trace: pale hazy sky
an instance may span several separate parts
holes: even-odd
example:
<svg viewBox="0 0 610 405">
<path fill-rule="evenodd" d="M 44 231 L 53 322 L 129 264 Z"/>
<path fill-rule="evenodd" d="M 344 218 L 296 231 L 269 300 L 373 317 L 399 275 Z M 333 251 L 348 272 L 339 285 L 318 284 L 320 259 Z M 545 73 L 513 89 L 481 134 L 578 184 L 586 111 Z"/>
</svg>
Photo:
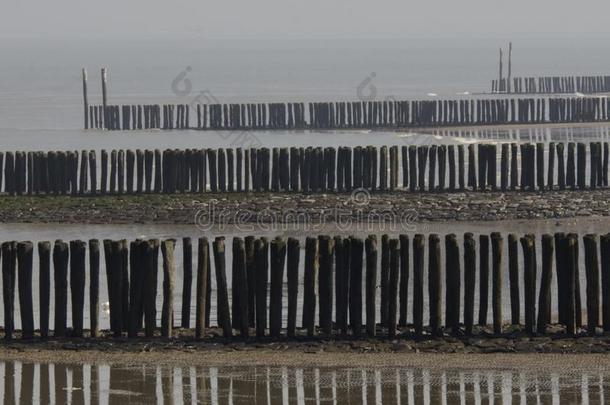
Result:
<svg viewBox="0 0 610 405">
<path fill-rule="evenodd" d="M 212 37 L 216 36 L 247 37 L 353 37 L 386 36 L 394 37 L 473 36 L 518 37 L 563 35 L 568 36 L 582 35 L 599 36 L 610 34 L 608 19 L 610 4 L 607 0 L 385 0 L 197 0 L 1 0 L 0 37 L 73 35 L 79 37 L 135 36 L 193 36 Z"/>
</svg>

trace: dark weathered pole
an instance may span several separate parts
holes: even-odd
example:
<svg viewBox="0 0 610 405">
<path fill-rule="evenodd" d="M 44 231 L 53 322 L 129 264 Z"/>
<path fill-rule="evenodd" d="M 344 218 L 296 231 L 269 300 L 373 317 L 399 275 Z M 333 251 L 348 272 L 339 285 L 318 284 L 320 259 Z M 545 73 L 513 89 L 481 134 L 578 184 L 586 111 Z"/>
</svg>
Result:
<svg viewBox="0 0 610 405">
<path fill-rule="evenodd" d="M 518 253 L 518 240 L 516 234 L 509 234 L 508 237 L 509 285 L 510 292 L 511 312 L 511 324 L 515 325 L 519 325 L 520 321 L 520 301 L 519 280 Z"/>
<path fill-rule="evenodd" d="M 608 233 L 600 236 L 601 281 L 602 303 L 602 320 L 604 333 L 610 331 L 610 233 Z"/>
<path fill-rule="evenodd" d="M 520 239 L 523 251 L 524 263 L 524 285 L 525 319 L 525 330 L 529 333 L 534 333 L 535 327 L 535 321 L 536 313 L 535 309 L 536 277 L 536 264 L 534 239 L 533 235 L 526 235 Z"/>
<path fill-rule="evenodd" d="M 103 128 L 105 129 L 109 129 L 108 122 L 108 116 L 109 116 L 107 108 L 107 68 L 102 68 L 101 70 L 102 90 L 102 97 L 103 119 Z"/>
<path fill-rule="evenodd" d="M 205 331 L 207 310 L 206 312 L 206 306 L 207 302 L 206 297 L 208 278 L 208 274 L 210 270 L 208 266 L 209 260 L 209 246 L 208 239 L 204 237 L 198 238 L 198 255 L 197 268 L 196 291 L 196 310 L 195 335 L 196 339 L 200 339 L 204 337 Z"/>
<path fill-rule="evenodd" d="M 78 337 L 83 337 L 83 320 L 84 308 L 85 286 L 86 273 L 85 272 L 85 261 L 86 245 L 84 241 L 76 240 L 70 242 L 70 282 L 72 313 L 73 336 Z"/>
<path fill-rule="evenodd" d="M 15 310 L 14 306 L 15 296 L 15 282 L 16 274 L 15 270 L 16 266 L 16 242 L 5 242 L 1 244 L 2 258 L 2 270 L 3 292 L 4 316 L 4 331 L 5 339 L 8 340 L 12 339 L 15 326 L 14 321 L 14 314 Z"/>
<path fill-rule="evenodd" d="M 566 253 L 566 283 L 567 297 L 568 297 L 565 308 L 566 312 L 565 317 L 566 333 L 571 336 L 575 334 L 576 330 L 576 325 L 575 312 L 576 308 L 575 301 L 576 277 L 578 265 L 578 255 L 577 251 L 578 247 L 578 240 L 575 234 L 567 234 L 565 243 Z"/>
<path fill-rule="evenodd" d="M 50 285 L 50 243 L 47 241 L 42 241 L 38 243 L 39 269 L 39 300 L 40 322 L 40 337 L 44 339 L 48 337 L 49 333 Z"/>
<path fill-rule="evenodd" d="M 387 321 L 388 337 L 392 338 L 396 336 L 398 295 L 399 273 L 399 260 L 400 256 L 399 251 L 399 243 L 398 239 L 392 239 L 389 241 L 390 259 L 390 270 L 388 292 L 388 316 Z"/>
<path fill-rule="evenodd" d="M 440 253 L 440 240 L 438 234 L 429 234 L 429 251 L 428 282 L 429 304 L 429 325 L 432 336 L 437 336 L 441 334 L 441 324 L 442 312 L 441 308 L 442 286 L 441 272 Z"/>
<path fill-rule="evenodd" d="M 554 239 L 552 235 L 544 234 L 541 239 L 542 245 L 542 268 L 541 281 L 538 304 L 537 332 L 542 334 L 546 333 L 547 325 L 551 323 L 551 299 L 552 277 L 552 272 L 554 252 Z"/>
<path fill-rule="evenodd" d="M 600 292 L 599 280 L 600 276 L 599 271 L 597 245 L 597 235 L 592 234 L 588 234 L 584 236 L 586 278 L 587 282 L 586 291 L 587 313 L 587 327 L 589 335 L 595 335 L 597 326 L 598 326 L 600 317 L 599 314 L 600 302 L 599 298 Z"/>
<path fill-rule="evenodd" d="M 406 326 L 408 313 L 408 293 L 409 271 L 409 239 L 408 235 L 403 234 L 399 236 L 400 244 L 400 266 L 399 301 L 399 318 L 398 325 L 402 327 Z"/>
<path fill-rule="evenodd" d="M 183 283 L 182 294 L 181 317 L 181 327 L 186 329 L 190 328 L 191 293 L 192 287 L 192 243 L 191 238 L 187 237 L 182 238 L 183 256 Z"/>
<path fill-rule="evenodd" d="M 413 322 L 416 336 L 421 336 L 423 332 L 423 279 L 424 257 L 424 235 L 420 234 L 416 234 L 413 239 Z"/>
<path fill-rule="evenodd" d="M 248 303 L 248 286 L 246 270 L 246 256 L 244 240 L 237 237 L 233 239 L 233 275 L 236 279 L 235 288 L 232 293 L 233 297 L 233 304 L 234 308 L 237 302 L 238 309 L 234 313 L 239 321 L 236 326 L 240 331 L 241 338 L 247 338 L 249 334 Z"/>
<path fill-rule="evenodd" d="M 161 331 L 161 335 L 166 338 L 172 337 L 173 331 L 173 315 L 175 280 L 175 270 L 174 259 L 175 239 L 169 239 L 161 242 L 161 248 L 163 259 L 163 301 L 162 308 Z"/>
<path fill-rule="evenodd" d="M 350 237 L 350 269 L 349 280 L 350 284 L 349 295 L 349 304 L 350 324 L 353 336 L 358 337 L 361 335 L 362 323 L 362 277 L 363 247 L 364 244 L 361 238 Z"/>
<path fill-rule="evenodd" d="M 479 240 L 480 245 L 479 250 L 479 311 L 478 324 L 483 326 L 487 324 L 488 307 L 489 297 L 489 235 L 480 235 Z"/>
<path fill-rule="evenodd" d="M 369 337 L 375 336 L 376 326 L 376 299 L 377 277 L 377 239 L 375 235 L 369 235 L 365 241 L 366 267 L 365 286 L 366 324 L 366 330 Z"/>
<path fill-rule="evenodd" d="M 256 283 L 255 287 L 256 324 L 256 333 L 257 337 L 264 337 L 267 326 L 267 289 L 269 277 L 268 248 L 268 243 L 266 238 L 255 239 L 254 245 L 255 267 L 255 279 Z"/>
<path fill-rule="evenodd" d="M 472 233 L 466 233 L 464 236 L 464 322 L 466 335 L 472 334 L 474 319 L 475 285 L 476 281 L 476 243 Z"/>
<path fill-rule="evenodd" d="M 296 322 L 298 299 L 299 272 L 300 246 L 299 239 L 289 238 L 287 245 L 287 272 L 288 294 L 288 312 L 287 335 L 289 338 L 295 336 L 296 332 Z"/>
<path fill-rule="evenodd" d="M 313 336 L 315 332 L 315 315 L 317 296 L 316 286 L 318 275 L 318 253 L 319 247 L 317 238 L 309 237 L 306 239 L 305 254 L 304 284 L 303 318 L 303 327 L 307 329 L 308 336 Z"/>
<path fill-rule="evenodd" d="M 286 243 L 281 237 L 277 237 L 270 242 L 270 264 L 271 268 L 270 285 L 270 305 L 269 309 L 270 331 L 270 335 L 275 338 L 279 338 L 281 333 L 282 324 L 283 288 L 284 270 L 286 258 Z M 245 277 L 245 268 L 244 275 Z"/>
<path fill-rule="evenodd" d="M 383 234 L 381 240 L 381 256 L 380 287 L 380 293 L 381 297 L 380 306 L 380 318 L 382 327 L 387 327 L 388 296 L 389 280 L 389 269 L 390 265 L 389 260 L 389 235 Z"/>
<path fill-rule="evenodd" d="M 91 337 L 95 338 L 99 336 L 99 311 L 100 307 L 99 296 L 99 276 L 100 258 L 99 241 L 96 239 L 89 239 L 89 280 L 90 278 L 89 287 L 89 302 L 90 324 L 90 333 Z"/>
<path fill-rule="evenodd" d="M 232 333 L 230 311 L 229 301 L 227 288 L 225 264 L 225 242 L 224 237 L 217 237 L 213 243 L 213 249 L 216 275 L 217 293 L 217 308 L 218 326 L 222 328 L 224 337 L 231 337 Z"/>
<path fill-rule="evenodd" d="M 256 287 L 256 273 L 254 244 L 255 240 L 254 236 L 246 236 L 245 241 L 246 267 L 246 272 L 248 287 L 248 318 L 250 327 L 256 327 L 256 315 L 255 311 L 256 307 L 255 299 Z"/>
<path fill-rule="evenodd" d="M 322 235 L 318 238 L 319 248 L 319 273 L 318 277 L 319 301 L 319 323 L 322 333 L 328 336 L 332 334 L 333 292 L 333 267 L 334 245 L 334 240 L 326 235 Z"/>
<path fill-rule="evenodd" d="M 60 240 L 56 240 L 53 251 L 54 273 L 55 301 L 55 318 L 54 337 L 66 337 L 67 319 L 67 288 L 68 258 L 69 253 L 67 244 Z"/>
<path fill-rule="evenodd" d="M 445 297 L 445 323 L 446 327 L 451 329 L 452 334 L 457 335 L 459 331 L 461 284 L 461 277 L 459 251 L 456 234 L 449 234 L 445 236 L 445 276 L 446 282 Z"/>
<path fill-rule="evenodd" d="M 83 95 L 84 117 L 84 127 L 85 129 L 89 129 L 89 105 L 88 101 L 87 80 L 87 72 L 85 68 L 83 68 L 82 71 L 82 75 Z"/>
<path fill-rule="evenodd" d="M 29 339 L 33 338 L 34 332 L 34 317 L 33 308 L 32 285 L 32 273 L 33 245 L 31 241 L 17 243 L 18 280 L 19 299 L 22 333 L 22 339 Z"/>
<path fill-rule="evenodd" d="M 495 232 L 491 234 L 492 250 L 492 300 L 493 326 L 494 334 L 499 335 L 502 333 L 502 323 L 503 319 L 502 308 L 502 296 L 503 274 L 502 264 L 503 242 L 502 236 L 499 233 Z"/>
</svg>

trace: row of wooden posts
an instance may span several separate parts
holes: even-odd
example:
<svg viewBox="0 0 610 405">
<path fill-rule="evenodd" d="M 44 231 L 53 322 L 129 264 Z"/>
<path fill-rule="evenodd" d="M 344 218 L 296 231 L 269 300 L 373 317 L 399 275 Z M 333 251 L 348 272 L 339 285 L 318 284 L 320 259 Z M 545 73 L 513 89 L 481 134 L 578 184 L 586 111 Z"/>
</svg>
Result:
<svg viewBox="0 0 610 405">
<path fill-rule="evenodd" d="M 395 336 L 412 326 L 411 335 L 472 334 L 474 325 L 488 325 L 488 306 L 491 297 L 493 334 L 500 335 L 506 331 L 502 306 L 504 278 L 508 274 L 511 309 L 510 324 L 524 326 L 527 333 L 546 334 L 554 308 L 567 335 L 577 334 L 583 323 L 580 291 L 579 238 L 577 234 L 541 235 L 542 259 L 536 259 L 536 236 L 509 234 L 506 243 L 501 233 L 479 234 L 478 243 L 472 233 L 465 233 L 461 251 L 455 233 L 444 236 L 444 265 L 441 260 L 442 241 L 438 234 L 427 235 L 428 263 L 424 265 L 426 236 L 422 234 L 392 238 L 383 234 L 380 248 L 376 234 L 366 238 L 323 235 L 305 238 L 303 286 L 300 282 L 301 243 L 298 239 L 238 237 L 232 239 L 231 287 L 227 285 L 224 236 L 213 240 L 211 255 L 207 238 L 198 239 L 196 271 L 194 275 L 191 238 L 183 238 L 183 278 L 181 328 L 190 328 L 192 282 L 196 285 L 195 308 L 195 338 L 203 338 L 210 324 L 212 259 L 214 263 L 218 326 L 225 337 L 231 337 L 236 330 L 242 339 L 250 336 L 279 338 L 306 335 Z M 162 281 L 161 337 L 173 337 L 176 267 L 174 262 L 175 240 L 103 240 L 110 313 L 110 329 L 115 337 L 155 336 L 157 328 L 157 281 L 159 247 L 162 253 Z M 39 270 L 39 336 L 50 337 L 49 321 L 51 281 L 54 289 L 54 337 L 85 337 L 83 322 L 86 282 L 89 281 L 90 337 L 99 337 L 100 244 L 98 240 L 89 240 L 89 273 L 85 272 L 87 242 L 77 240 L 67 243 L 57 239 L 52 248 L 49 242 L 38 242 Z M 1 247 L 5 339 L 14 337 L 15 289 L 17 283 L 23 339 L 32 339 L 35 334 L 33 303 L 33 242 L 4 242 Z M 599 236 L 588 234 L 583 237 L 586 284 L 586 331 L 593 336 L 600 325 L 610 332 L 610 234 Z M 427 277 L 427 323 L 424 319 L 424 277 Z M 72 329 L 67 326 L 68 295 L 71 299 Z M 478 321 L 475 321 L 475 290 L 478 283 Z M 297 329 L 297 313 L 302 310 L 302 323 Z M 522 251 L 523 265 L 519 266 L 519 243 Z M 505 244 L 508 249 L 507 266 L 504 257 Z M 552 302 L 554 285 L 558 303 Z M 412 313 L 412 322 L 407 321 L 409 309 Z M 287 300 L 282 296 L 287 283 Z M 521 279 L 525 290 L 519 292 Z M 302 307 L 297 307 L 302 293 Z"/>
<path fill-rule="evenodd" d="M 159 129 L 239 130 L 372 129 L 441 126 L 553 123 L 571 123 L 608 121 L 610 117 L 610 99 L 594 97 L 549 98 L 534 98 L 471 99 L 449 100 L 327 102 L 307 103 L 219 104 L 135 105 L 89 105 L 85 114 L 85 128 L 117 130 Z M 196 125 L 190 124 L 191 108 L 196 116 Z"/>
<path fill-rule="evenodd" d="M 364 188 L 371 191 L 392 191 L 401 189 L 411 191 L 515 190 L 592 189 L 608 186 L 608 168 L 609 146 L 607 142 L 575 143 L 522 143 L 451 145 L 324 147 L 259 148 L 163 150 L 101 150 L 99 162 L 97 151 L 0 152 L 0 190 L 11 195 L 34 194 L 98 194 L 239 192 L 250 191 L 341 192 Z"/>
<path fill-rule="evenodd" d="M 551 76 L 529 77 L 518 77 L 512 78 L 512 88 L 507 92 L 507 79 L 497 80 L 492 80 L 492 93 L 499 93 L 504 92 L 511 93 L 532 94 L 575 93 L 577 92 L 586 94 L 610 92 L 610 76 L 601 76 Z"/>
</svg>

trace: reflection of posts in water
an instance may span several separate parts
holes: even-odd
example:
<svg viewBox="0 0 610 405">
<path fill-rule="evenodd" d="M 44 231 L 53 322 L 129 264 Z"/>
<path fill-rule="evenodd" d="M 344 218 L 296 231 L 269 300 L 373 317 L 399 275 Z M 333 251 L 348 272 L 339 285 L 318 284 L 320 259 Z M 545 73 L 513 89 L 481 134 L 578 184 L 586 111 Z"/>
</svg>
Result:
<svg viewBox="0 0 610 405">
<path fill-rule="evenodd" d="M 161 386 L 163 402 L 164 405 L 174 405 L 174 370 L 171 366 L 166 368 L 161 370 Z M 109 403 L 113 403 L 110 400 Z"/>
<path fill-rule="evenodd" d="M 72 383 L 71 388 L 72 404 L 84 404 L 84 370 L 83 372 L 84 365 L 78 365 L 70 366 L 70 370 L 72 371 Z"/>
<path fill-rule="evenodd" d="M 54 364 L 54 376 L 55 384 L 54 388 L 56 401 L 57 404 L 67 404 L 67 369 L 65 365 L 61 364 Z"/>
</svg>

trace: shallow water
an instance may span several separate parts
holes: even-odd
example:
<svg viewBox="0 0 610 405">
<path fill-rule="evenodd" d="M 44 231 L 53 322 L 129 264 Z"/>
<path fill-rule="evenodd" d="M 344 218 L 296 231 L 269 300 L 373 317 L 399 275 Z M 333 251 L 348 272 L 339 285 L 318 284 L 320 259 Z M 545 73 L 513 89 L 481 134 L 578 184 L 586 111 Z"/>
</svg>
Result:
<svg viewBox="0 0 610 405">
<path fill-rule="evenodd" d="M 484 370 L 428 368 L 342 368 L 256 367 L 176 367 L 143 365 L 139 366 L 56 364 L 13 362 L 0 362 L 0 375 L 4 381 L 0 386 L 0 396 L 6 404 L 21 403 L 44 404 L 165 404 L 303 404 L 310 403 L 323 404 L 467 404 L 496 403 L 505 405 L 530 403 L 547 404 L 603 404 L 610 395 L 610 370 L 602 369 L 539 370 L 533 369 L 498 369 Z"/>
<path fill-rule="evenodd" d="M 86 240 L 91 238 L 104 239 L 126 239 L 130 241 L 139 238 L 177 239 L 175 257 L 174 323 L 179 326 L 181 317 L 183 274 L 182 237 L 191 237 L 193 246 L 193 279 L 190 324 L 195 325 L 195 295 L 197 255 L 197 239 L 205 235 L 211 243 L 216 236 L 226 236 L 227 283 L 230 297 L 232 293 L 231 286 L 232 238 L 250 235 L 272 237 L 278 236 L 299 238 L 303 251 L 305 237 L 323 234 L 344 236 L 376 234 L 378 238 L 378 249 L 381 249 L 381 234 L 387 234 L 396 238 L 400 233 L 409 235 L 410 241 L 415 233 L 438 233 L 441 238 L 441 266 L 444 273 L 444 235 L 450 233 L 457 235 L 461 256 L 463 252 L 463 233 L 472 231 L 478 246 L 480 235 L 501 232 L 504 238 L 504 253 L 503 262 L 504 270 L 502 303 L 504 319 L 510 320 L 510 308 L 507 237 L 509 232 L 521 236 L 526 233 L 533 233 L 537 236 L 536 244 L 537 256 L 541 259 L 541 246 L 540 235 L 545 233 L 574 232 L 580 235 L 580 252 L 584 251 L 582 236 L 588 233 L 604 234 L 610 232 L 610 218 L 581 218 L 583 219 L 535 220 L 423 223 L 409 223 L 407 228 L 394 228 L 381 224 L 370 224 L 363 228 L 361 224 L 339 229 L 335 224 L 327 224 L 312 228 L 277 225 L 266 228 L 253 227 L 247 230 L 232 226 L 225 226 L 204 231 L 193 225 L 97 225 L 1 224 L 0 229 L 0 241 L 13 240 L 29 240 L 34 241 L 62 239 L 66 241 L 77 239 Z M 304 250 L 300 262 L 297 325 L 301 325 L 303 299 Z M 103 251 L 101 252 L 100 265 L 100 303 L 108 302 L 107 285 Z M 212 285 L 211 318 L 212 326 L 216 324 L 216 280 L 214 263 L 212 259 Z M 586 276 L 584 269 L 584 254 L 579 255 L 581 296 L 585 298 Z M 161 313 L 163 272 L 159 270 L 158 277 L 157 314 L 160 320 Z M 35 247 L 34 252 L 33 291 L 38 292 L 38 255 Z M 89 276 L 86 283 L 84 323 L 86 329 L 89 324 L 89 295 L 88 290 Z M 287 286 L 284 275 L 283 308 L 283 327 L 287 325 Z M 408 322 L 412 320 L 412 277 L 410 276 L 408 292 Z M 39 309 L 38 294 L 34 293 L 34 312 L 35 326 L 39 326 Z M 100 314 L 100 327 L 109 328 L 109 313 L 103 310 Z M 50 325 L 53 325 L 54 293 L 51 287 Z M 16 298 L 15 326 L 20 329 L 19 303 Z M 553 315 L 555 320 L 556 289 L 554 276 L 552 297 Z M 424 259 L 425 272 L 427 272 L 428 252 L 426 239 Z M 426 293 L 424 304 L 424 318 L 427 323 L 428 309 Z M 523 256 L 519 245 L 520 273 L 523 271 Z M 474 302 L 479 303 L 478 274 Z M 379 250 L 378 257 L 378 280 L 380 269 L 381 254 Z M 412 276 L 413 260 L 411 256 L 409 266 L 409 271 Z M 491 305 L 488 306 L 488 320 L 491 321 Z M 524 291 L 523 279 L 520 279 L 520 292 Z M 427 291 L 427 277 L 424 277 L 424 291 Z M 71 325 L 71 312 L 68 310 L 68 325 Z M 0 315 L 0 326 L 4 321 L 3 311 Z M 380 294 L 378 290 L 376 299 L 379 308 Z M 541 273 L 540 267 L 537 274 L 539 284 Z M 461 266 L 463 278 L 463 257 L 461 257 Z M 520 314 L 524 313 L 523 301 Z M 86 258 L 87 274 L 88 270 L 88 258 Z M 462 300 L 464 292 L 462 287 Z"/>
</svg>

